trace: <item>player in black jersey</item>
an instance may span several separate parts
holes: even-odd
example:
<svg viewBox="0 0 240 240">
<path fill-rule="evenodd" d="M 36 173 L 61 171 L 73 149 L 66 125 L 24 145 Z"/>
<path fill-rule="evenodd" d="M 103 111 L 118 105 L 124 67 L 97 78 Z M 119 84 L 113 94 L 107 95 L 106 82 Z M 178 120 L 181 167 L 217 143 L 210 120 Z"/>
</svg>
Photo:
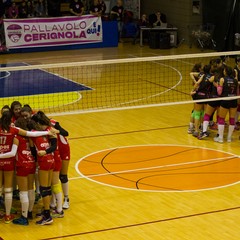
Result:
<svg viewBox="0 0 240 240">
<path fill-rule="evenodd" d="M 199 137 L 200 140 L 208 136 L 209 135 L 207 131 L 211 117 L 214 113 L 220 106 L 221 101 L 209 101 L 206 106 L 205 111 L 203 122 L 203 130 Z M 224 78 L 223 70 L 224 72 L 224 66 L 218 68 L 218 71 L 215 71 L 215 75 L 210 78 L 213 78 L 213 83 L 212 90 L 210 96 L 210 98 L 218 98 L 217 88 L 220 80 L 223 76 Z M 218 118 L 218 113 L 217 115 L 217 120 Z"/>
<path fill-rule="evenodd" d="M 236 65 L 234 69 L 235 78 L 238 80 L 238 84 L 240 88 L 240 56 L 237 56 L 235 59 Z M 238 119 L 240 115 L 240 101 L 238 98 L 238 105 L 237 112 L 235 118 L 235 123 L 238 123 Z"/>
<path fill-rule="evenodd" d="M 209 65 L 205 65 L 203 69 L 203 73 L 199 79 L 194 86 L 194 88 L 191 94 L 192 95 L 194 95 L 194 99 L 197 100 L 205 99 L 209 98 L 211 92 L 213 80 L 215 79 L 211 78 L 211 76 L 212 76 L 210 72 L 211 66 Z M 203 118 L 204 105 L 206 105 L 206 103 L 199 102 L 201 103 L 195 103 L 194 106 L 194 117 L 195 131 L 193 134 L 193 136 L 198 137 L 199 133 L 198 132 L 200 123 L 201 115 Z"/>
<path fill-rule="evenodd" d="M 223 142 L 223 138 L 225 123 L 225 118 L 228 112 L 229 114 L 229 126 L 227 139 L 228 143 L 232 141 L 232 134 L 234 130 L 235 124 L 235 117 L 237 109 L 237 99 L 232 98 L 229 100 L 222 100 L 220 104 L 219 112 L 218 125 L 218 136 L 214 138 L 214 141 L 222 143 Z M 238 83 L 237 79 L 235 78 L 234 77 L 234 73 L 232 68 L 228 66 L 225 66 L 224 71 L 224 77 L 221 78 L 218 85 L 217 90 L 219 96 L 224 97 L 233 97 L 237 96 L 239 92 Z"/>
<path fill-rule="evenodd" d="M 190 77 L 192 80 L 192 86 L 194 86 L 197 82 L 201 76 L 202 74 L 202 64 L 200 63 L 196 63 L 190 73 Z M 194 132 L 194 107 L 193 105 L 193 109 L 191 113 L 189 126 L 188 131 L 189 134 L 193 134 Z M 192 96 L 193 101 L 195 98 L 195 92 Z"/>
</svg>

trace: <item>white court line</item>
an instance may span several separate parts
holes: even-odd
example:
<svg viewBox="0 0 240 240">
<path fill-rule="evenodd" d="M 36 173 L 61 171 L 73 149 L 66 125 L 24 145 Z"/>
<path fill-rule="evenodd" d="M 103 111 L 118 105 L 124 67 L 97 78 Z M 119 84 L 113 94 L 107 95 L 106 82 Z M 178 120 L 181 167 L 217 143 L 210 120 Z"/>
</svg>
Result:
<svg viewBox="0 0 240 240">
<path fill-rule="evenodd" d="M 129 173 L 141 171 L 157 169 L 167 168 L 171 167 L 182 166 L 195 164 L 202 163 L 217 161 L 219 161 L 233 158 L 239 158 L 238 156 L 234 155 L 233 156 L 221 158 L 216 158 L 204 160 L 200 160 L 189 162 L 185 162 L 174 164 L 161 165 L 152 167 L 144 168 L 139 168 L 128 170 L 119 171 L 113 172 L 108 173 L 110 172 L 100 174 L 96 174 L 79 177 L 76 178 L 86 178 L 84 177 L 91 178 L 105 176 L 119 174 Z"/>
<path fill-rule="evenodd" d="M 8 71 L 2 71 L 0 70 L 2 72 L 6 72 L 8 74 L 6 76 L 0 77 L 0 79 L 3 79 L 8 77 L 12 74 Z"/>
<path fill-rule="evenodd" d="M 224 185 L 210 188 L 197 189 L 191 190 L 150 190 L 131 188 L 123 187 L 109 184 L 97 181 L 84 175 L 79 171 L 78 166 L 81 161 L 92 155 L 108 150 L 112 150 L 117 148 L 110 148 L 111 149 L 106 149 L 98 151 L 95 152 L 87 155 L 77 161 L 75 165 L 75 168 L 76 172 L 81 176 L 71 178 L 71 180 L 84 179 L 88 180 L 101 185 L 118 189 L 142 192 L 151 192 L 174 193 L 178 192 L 177 193 L 181 192 L 182 193 L 189 192 L 193 192 L 206 191 L 219 189 L 235 185 L 239 183 L 240 183 L 240 179 L 239 181 Z M 128 148 L 143 146 L 175 146 L 199 149 L 221 152 L 232 156 L 229 157 L 223 158 L 222 159 L 240 158 L 239 157 L 238 155 L 234 155 L 231 153 L 219 150 L 204 147 L 190 146 L 186 145 L 170 144 L 151 144 L 147 145 L 138 145 L 126 146 L 116 147 L 118 148 L 116 149 Z M 207 160 L 201 160 L 197 162 L 204 161 L 214 161 L 213 159 L 209 159 Z M 216 161 L 221 161 L 219 157 Z M 189 163 L 184 163 L 184 165 L 188 164 Z"/>
<path fill-rule="evenodd" d="M 104 106 L 101 108 L 111 108 L 120 106 L 129 104 L 138 102 L 152 98 L 159 96 L 173 90 L 174 89 L 179 85 L 181 84 L 182 80 L 182 75 L 180 71 L 176 68 L 166 64 L 161 63 L 154 61 L 151 62 L 158 65 L 161 65 L 168 68 L 173 69 L 171 70 L 176 71 L 179 76 L 180 77 L 178 82 L 173 86 L 163 91 L 156 94 L 152 95 L 146 97 L 133 100 L 126 102 L 124 102 L 116 104 L 109 106 Z M 138 56 L 130 54 L 128 55 L 133 58 L 133 59 L 138 57 Z"/>
</svg>

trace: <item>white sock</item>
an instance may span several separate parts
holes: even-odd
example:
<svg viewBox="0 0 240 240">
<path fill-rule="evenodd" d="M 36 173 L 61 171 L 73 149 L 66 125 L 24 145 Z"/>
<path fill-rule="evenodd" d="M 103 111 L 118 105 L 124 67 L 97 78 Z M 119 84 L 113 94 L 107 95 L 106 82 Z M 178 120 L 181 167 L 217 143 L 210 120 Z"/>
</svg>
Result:
<svg viewBox="0 0 240 240">
<path fill-rule="evenodd" d="M 10 213 L 12 205 L 12 197 L 13 195 L 12 188 L 6 188 L 4 189 L 5 195 L 5 209 L 6 215 L 10 215 Z"/>
<path fill-rule="evenodd" d="M 222 139 L 223 139 L 224 131 L 224 129 L 225 125 L 218 125 L 218 130 L 219 138 Z"/>
<path fill-rule="evenodd" d="M 64 183 L 60 184 L 62 185 L 63 194 L 65 198 L 67 197 L 68 199 L 69 191 L 69 182 Z M 190 128 L 194 128 L 193 127 L 193 123 L 192 122 L 192 127 L 190 125 Z"/>
<path fill-rule="evenodd" d="M 203 121 L 203 132 L 207 132 L 208 127 L 209 125 L 209 121 Z"/>
<path fill-rule="evenodd" d="M 57 210 L 59 213 L 63 210 L 62 207 L 62 192 L 60 192 L 56 194 L 55 195 L 57 203 Z"/>
<path fill-rule="evenodd" d="M 20 200 L 22 208 L 22 217 L 23 215 L 26 219 L 27 218 L 29 206 L 28 191 L 20 191 L 19 196 L 20 196 Z"/>
<path fill-rule="evenodd" d="M 231 139 L 235 126 L 233 125 L 229 125 L 228 134 L 228 139 Z"/>
<path fill-rule="evenodd" d="M 28 211 L 31 212 L 32 212 L 34 204 L 35 198 L 35 194 L 34 189 L 30 189 L 32 190 L 28 190 L 29 205 Z"/>
<path fill-rule="evenodd" d="M 52 195 L 50 205 L 53 209 L 54 208 L 56 207 L 56 197 L 54 193 L 52 191 Z"/>
</svg>

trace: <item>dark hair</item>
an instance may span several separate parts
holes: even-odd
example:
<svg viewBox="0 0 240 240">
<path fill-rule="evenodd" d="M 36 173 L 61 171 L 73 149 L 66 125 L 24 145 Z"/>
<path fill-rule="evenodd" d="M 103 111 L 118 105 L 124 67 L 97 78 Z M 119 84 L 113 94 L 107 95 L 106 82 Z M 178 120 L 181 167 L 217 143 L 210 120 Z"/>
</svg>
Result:
<svg viewBox="0 0 240 240">
<path fill-rule="evenodd" d="M 206 64 L 203 68 L 204 75 L 205 74 L 209 74 L 211 69 L 211 65 L 209 63 L 207 66 Z"/>
<path fill-rule="evenodd" d="M 196 63 L 192 69 L 191 73 L 192 72 L 200 72 L 201 68 L 202 68 L 202 64 L 200 63 Z"/>
<path fill-rule="evenodd" d="M 32 111 L 31 107 L 27 104 L 25 104 L 21 110 L 21 113 L 24 112 L 32 113 Z"/>
<path fill-rule="evenodd" d="M 224 77 L 224 71 L 225 67 L 223 64 L 223 66 L 216 68 L 214 72 L 215 79 L 217 82 L 220 78 Z"/>
<path fill-rule="evenodd" d="M 11 108 L 12 112 L 13 111 L 15 106 L 19 105 L 21 108 L 22 104 L 18 101 L 13 101 L 10 108 Z"/>
<path fill-rule="evenodd" d="M 9 111 L 11 110 L 9 106 L 8 105 L 4 105 L 1 110 L 6 109 Z"/>
<path fill-rule="evenodd" d="M 211 59 L 209 63 L 211 65 L 215 66 L 215 68 L 218 64 L 222 63 L 222 59 L 221 58 L 217 58 L 215 59 Z"/>
<path fill-rule="evenodd" d="M 50 120 L 42 111 L 38 111 L 37 113 L 33 115 L 31 119 L 37 123 L 41 125 L 44 125 L 51 126 L 51 124 Z"/>
<path fill-rule="evenodd" d="M 226 75 L 230 77 L 233 77 L 233 69 L 229 66 L 225 66 L 224 70 L 225 70 Z"/>
<path fill-rule="evenodd" d="M 29 131 L 34 130 L 36 130 L 41 131 L 42 129 L 38 126 L 36 122 L 32 120 L 28 120 L 30 121 L 27 121 L 27 127 Z"/>
<path fill-rule="evenodd" d="M 4 111 L 2 114 L 2 116 L 0 120 L 0 124 L 2 129 L 6 131 L 9 131 L 11 123 L 12 115 L 10 111 Z"/>
<path fill-rule="evenodd" d="M 20 117 L 16 120 L 15 125 L 15 126 L 25 130 L 29 130 L 27 125 L 27 121 L 25 118 L 21 117 Z"/>
</svg>

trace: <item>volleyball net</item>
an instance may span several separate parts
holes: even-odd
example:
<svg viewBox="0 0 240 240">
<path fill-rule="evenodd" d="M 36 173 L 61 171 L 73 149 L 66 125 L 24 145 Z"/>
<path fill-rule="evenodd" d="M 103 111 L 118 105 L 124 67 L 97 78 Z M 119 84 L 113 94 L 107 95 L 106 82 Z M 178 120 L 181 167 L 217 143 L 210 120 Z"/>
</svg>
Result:
<svg viewBox="0 0 240 240">
<path fill-rule="evenodd" d="M 195 63 L 209 64 L 210 60 L 228 56 L 226 59 L 226 64 L 233 67 L 235 66 L 235 58 L 240 55 L 240 51 L 233 52 L 218 52 L 195 54 L 132 58 L 124 59 L 77 62 L 56 64 L 30 65 L 26 63 L 1 64 L 0 73 L 0 106 L 10 105 L 12 101 L 19 101 L 23 104 L 29 104 L 35 110 L 40 109 L 51 114 L 91 111 L 110 109 L 119 109 L 181 104 L 194 102 L 190 95 L 193 85 L 189 75 Z"/>
</svg>

